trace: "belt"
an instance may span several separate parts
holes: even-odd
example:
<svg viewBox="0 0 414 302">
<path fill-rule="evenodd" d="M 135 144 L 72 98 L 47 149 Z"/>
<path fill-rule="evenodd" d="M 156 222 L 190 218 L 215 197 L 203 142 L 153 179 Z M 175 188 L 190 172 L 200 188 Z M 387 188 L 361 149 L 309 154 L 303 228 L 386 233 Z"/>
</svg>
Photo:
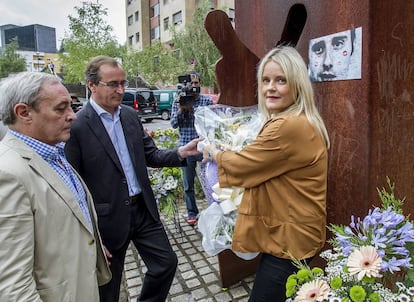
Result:
<svg viewBox="0 0 414 302">
<path fill-rule="evenodd" d="M 131 196 L 129 198 L 129 203 L 132 204 L 133 204 L 137 202 L 142 198 L 141 193 L 133 196 Z"/>
</svg>

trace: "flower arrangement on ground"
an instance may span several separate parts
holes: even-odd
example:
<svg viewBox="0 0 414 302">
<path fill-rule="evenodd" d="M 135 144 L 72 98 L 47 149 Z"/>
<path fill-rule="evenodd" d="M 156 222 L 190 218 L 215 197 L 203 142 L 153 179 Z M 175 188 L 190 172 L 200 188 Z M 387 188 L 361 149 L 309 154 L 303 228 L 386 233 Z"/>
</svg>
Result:
<svg viewBox="0 0 414 302">
<path fill-rule="evenodd" d="M 148 172 L 152 187 L 160 212 L 165 215 L 168 219 L 172 219 L 177 211 L 176 201 L 183 198 L 183 189 L 181 169 L 178 167 L 165 167 L 161 168 L 148 168 Z M 155 131 L 147 131 L 152 138 L 159 149 L 167 149 L 176 148 L 178 143 L 178 129 L 168 128 L 163 130 L 159 129 Z"/>
<path fill-rule="evenodd" d="M 390 193 L 384 189 L 378 191 L 382 206 L 370 209 L 367 215 L 363 218 L 352 216 L 349 226 L 333 225 L 329 227 L 335 236 L 329 241 L 333 249 L 322 252 L 320 256 L 326 260 L 327 264 L 324 270 L 316 267 L 312 269 L 298 261 L 294 260 L 300 270 L 288 278 L 286 288 L 287 301 L 295 301 L 309 302 L 313 301 L 346 302 L 373 302 L 414 301 L 414 275 L 412 254 L 414 250 L 414 230 L 412 221 L 402 213 L 403 200 L 396 199 L 394 195 L 394 185 L 387 177 Z"/>
<path fill-rule="evenodd" d="M 148 168 L 148 171 L 151 184 L 159 210 L 168 219 L 173 219 L 175 214 L 177 213 L 177 201 L 183 200 L 183 190 L 182 171 L 180 167 L 165 167 L 161 168 Z M 158 129 L 155 131 L 149 131 L 147 128 L 146 131 L 153 139 L 159 149 L 172 149 L 178 147 L 179 135 L 178 129 L 167 128 L 165 129 Z M 203 196 L 203 191 L 198 181 L 196 179 L 195 184 L 196 197 Z"/>
</svg>

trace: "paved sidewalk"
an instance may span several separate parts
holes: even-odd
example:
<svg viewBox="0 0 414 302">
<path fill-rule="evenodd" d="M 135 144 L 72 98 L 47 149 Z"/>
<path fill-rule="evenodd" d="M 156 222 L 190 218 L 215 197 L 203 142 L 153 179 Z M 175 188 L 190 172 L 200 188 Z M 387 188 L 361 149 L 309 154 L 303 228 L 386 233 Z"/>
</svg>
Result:
<svg viewBox="0 0 414 302">
<path fill-rule="evenodd" d="M 167 301 L 170 302 L 193 302 L 195 301 L 206 302 L 248 301 L 248 297 L 253 284 L 254 276 L 248 277 L 227 289 L 223 289 L 221 286 L 217 256 L 208 256 L 203 250 L 201 243 L 201 235 L 198 231 L 197 226 L 188 226 L 185 221 L 186 215 L 186 211 L 183 200 L 179 203 L 179 224 L 178 228 L 173 222 L 169 222 L 163 219 L 168 236 L 173 247 L 178 257 L 178 267 Z M 146 268 L 132 244 L 127 251 L 125 266 L 125 272 L 124 289 L 120 301 L 131 301 L 135 302 L 140 292 Z M 198 204 L 200 211 L 208 206 L 206 202 L 198 200 Z"/>
</svg>

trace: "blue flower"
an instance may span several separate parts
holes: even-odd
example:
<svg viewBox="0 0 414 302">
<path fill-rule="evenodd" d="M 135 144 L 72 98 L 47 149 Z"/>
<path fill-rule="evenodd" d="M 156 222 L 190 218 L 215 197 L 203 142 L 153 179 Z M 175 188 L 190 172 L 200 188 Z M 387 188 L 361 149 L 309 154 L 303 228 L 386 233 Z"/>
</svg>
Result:
<svg viewBox="0 0 414 302">
<path fill-rule="evenodd" d="M 407 259 L 409 252 L 404 246 L 409 242 L 414 242 L 414 231 L 412 223 L 406 220 L 405 216 L 389 208 L 383 209 L 377 207 L 369 210 L 367 215 L 362 220 L 351 215 L 351 221 L 349 226 L 344 226 L 340 232 L 336 232 L 336 240 L 341 249 L 344 256 L 349 256 L 354 247 L 360 247 L 366 244 L 374 246 L 377 250 L 378 254 L 382 259 L 382 271 L 386 271 L 393 272 L 401 270 L 402 267 L 409 267 L 411 262 Z"/>
</svg>

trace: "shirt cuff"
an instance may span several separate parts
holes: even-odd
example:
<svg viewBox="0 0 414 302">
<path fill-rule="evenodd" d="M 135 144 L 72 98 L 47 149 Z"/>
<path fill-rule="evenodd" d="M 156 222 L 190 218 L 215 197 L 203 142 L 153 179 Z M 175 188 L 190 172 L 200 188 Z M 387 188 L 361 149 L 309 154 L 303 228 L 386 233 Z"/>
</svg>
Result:
<svg viewBox="0 0 414 302">
<path fill-rule="evenodd" d="M 179 148 L 177 148 L 177 154 L 179 161 L 183 161 L 184 159 L 185 158 L 181 157 L 179 150 Z"/>
</svg>

